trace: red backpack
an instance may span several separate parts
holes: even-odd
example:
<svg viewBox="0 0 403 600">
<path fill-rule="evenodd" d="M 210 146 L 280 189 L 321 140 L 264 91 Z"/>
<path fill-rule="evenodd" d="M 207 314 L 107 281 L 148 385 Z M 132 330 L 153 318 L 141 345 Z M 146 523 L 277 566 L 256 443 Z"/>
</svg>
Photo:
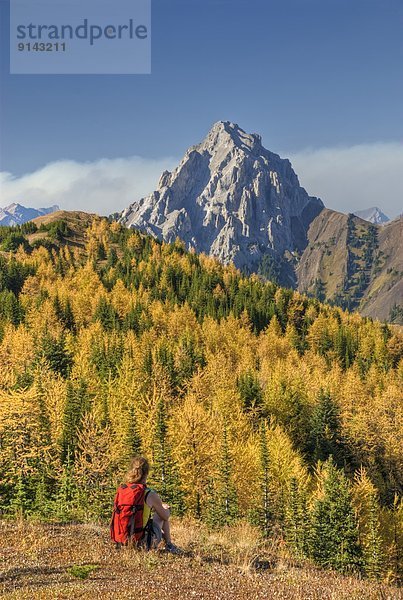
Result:
<svg viewBox="0 0 403 600">
<path fill-rule="evenodd" d="M 111 539 L 116 543 L 117 547 L 121 545 L 125 545 L 130 541 L 136 543 L 140 541 L 144 538 L 147 525 L 143 527 L 143 516 L 145 500 L 149 492 L 144 484 L 137 483 L 129 486 L 125 484 L 120 486 L 117 491 L 115 498 L 110 528 Z"/>
</svg>

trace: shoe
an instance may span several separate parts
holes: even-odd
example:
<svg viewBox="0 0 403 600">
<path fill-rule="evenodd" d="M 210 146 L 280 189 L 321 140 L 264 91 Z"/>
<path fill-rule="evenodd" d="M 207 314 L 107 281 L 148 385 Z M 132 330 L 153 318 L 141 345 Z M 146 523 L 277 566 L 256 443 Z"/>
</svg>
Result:
<svg viewBox="0 0 403 600">
<path fill-rule="evenodd" d="M 183 553 L 184 552 L 172 543 L 168 543 L 170 544 L 166 544 L 165 551 L 172 554 L 179 555 Z"/>
</svg>

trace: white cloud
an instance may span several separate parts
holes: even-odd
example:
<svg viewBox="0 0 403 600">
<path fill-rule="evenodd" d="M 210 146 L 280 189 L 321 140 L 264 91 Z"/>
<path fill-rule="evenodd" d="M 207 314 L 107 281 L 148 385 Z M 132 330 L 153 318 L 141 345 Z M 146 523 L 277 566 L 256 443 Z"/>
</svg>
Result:
<svg viewBox="0 0 403 600">
<path fill-rule="evenodd" d="M 309 149 L 291 155 L 290 159 L 302 185 L 306 188 L 309 194 L 321 197 L 327 207 L 344 212 L 350 212 L 375 206 L 380 208 L 392 219 L 403 211 L 403 143 L 375 143 L 344 147 Z"/>
<path fill-rule="evenodd" d="M 13 202 L 18 202 L 26 206 L 41 207 L 56 204 L 67 210 L 81 210 L 106 214 L 121 210 L 137 199 L 141 198 L 155 189 L 160 175 L 165 169 L 172 170 L 179 162 L 176 158 L 146 159 L 135 156 L 130 158 L 106 159 L 84 163 L 65 161 L 51 163 L 32 173 L 16 177 L 9 173 L 0 173 L 0 206 L 5 206 Z M 402 195 L 403 185 L 403 143 L 377 143 L 347 147 L 307 149 L 291 155 L 284 151 L 281 156 L 289 156 L 302 184 L 310 195 L 318 195 L 329 208 L 346 212 L 377 206 L 392 218 L 401 213 L 403 209 Z"/>
<path fill-rule="evenodd" d="M 165 158 L 154 160 L 135 156 L 127 158 L 104 159 L 93 162 L 80 163 L 73 161 L 61 161 L 50 163 L 37 171 L 18 177 L 6 172 L 0 172 L 0 206 L 6 206 L 14 202 L 37 208 L 57 204 L 62 208 L 68 210 L 82 210 L 106 215 L 121 210 L 137 199 L 146 195 L 155 189 L 161 173 L 166 169 L 170 170 L 175 167 L 178 161 L 172 158 Z"/>
</svg>

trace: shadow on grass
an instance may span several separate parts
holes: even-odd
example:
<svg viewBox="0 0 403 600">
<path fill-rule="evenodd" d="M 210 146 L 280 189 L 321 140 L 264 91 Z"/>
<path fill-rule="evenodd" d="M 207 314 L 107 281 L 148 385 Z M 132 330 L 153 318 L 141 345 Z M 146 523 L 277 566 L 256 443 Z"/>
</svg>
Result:
<svg viewBox="0 0 403 600">
<path fill-rule="evenodd" d="M 39 575 L 47 575 L 60 574 L 66 571 L 65 567 L 43 567 L 39 566 L 37 567 L 26 567 L 12 568 L 6 572 L 0 573 L 0 584 L 13 581 L 19 578 L 23 577 Z"/>
<path fill-rule="evenodd" d="M 65 575 L 64 583 L 78 581 L 83 580 L 76 577 L 71 573 L 72 569 L 78 568 L 76 564 L 72 564 L 59 567 L 48 567 L 44 566 L 12 568 L 6 572 L 0 573 L 0 585 L 4 588 L 11 586 L 13 590 L 24 588 L 29 583 L 29 588 L 43 588 L 51 585 L 56 582 L 52 579 L 44 579 L 42 578 L 57 575 Z M 113 581 L 115 577 L 106 577 L 95 573 L 100 565 L 93 563 L 85 563 L 79 566 L 83 568 L 90 566 L 93 572 L 88 575 L 93 575 L 90 580 L 103 581 Z"/>
</svg>

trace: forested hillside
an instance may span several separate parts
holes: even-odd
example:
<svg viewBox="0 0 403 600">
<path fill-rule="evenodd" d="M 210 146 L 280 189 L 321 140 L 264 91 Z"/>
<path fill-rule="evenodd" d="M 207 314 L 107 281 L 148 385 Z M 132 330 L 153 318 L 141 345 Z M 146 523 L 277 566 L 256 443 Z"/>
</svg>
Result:
<svg viewBox="0 0 403 600">
<path fill-rule="evenodd" d="M 350 310 L 356 310 L 365 316 L 375 316 L 382 321 L 403 324 L 402 304 L 403 292 L 403 218 L 401 217 L 382 226 L 372 224 L 351 214 L 347 215 L 326 209 L 312 222 L 308 232 L 308 243 L 297 269 L 299 291 L 308 293 L 323 301 L 329 302 Z"/>
<path fill-rule="evenodd" d="M 225 267 L 210 257 L 185 252 L 182 242 L 166 244 L 101 218 L 57 213 L 20 228 L 0 228 L 0 509 L 3 517 L 25 516 L 58 521 L 105 519 L 109 516 L 114 488 L 124 474 L 129 456 L 142 451 L 153 461 L 152 483 L 179 515 L 191 515 L 214 527 L 246 518 L 268 535 L 281 536 L 297 556 L 306 556 L 323 566 L 397 581 L 402 559 L 402 433 L 403 336 L 397 330 L 253 277 L 243 277 L 233 266 Z"/>
</svg>

